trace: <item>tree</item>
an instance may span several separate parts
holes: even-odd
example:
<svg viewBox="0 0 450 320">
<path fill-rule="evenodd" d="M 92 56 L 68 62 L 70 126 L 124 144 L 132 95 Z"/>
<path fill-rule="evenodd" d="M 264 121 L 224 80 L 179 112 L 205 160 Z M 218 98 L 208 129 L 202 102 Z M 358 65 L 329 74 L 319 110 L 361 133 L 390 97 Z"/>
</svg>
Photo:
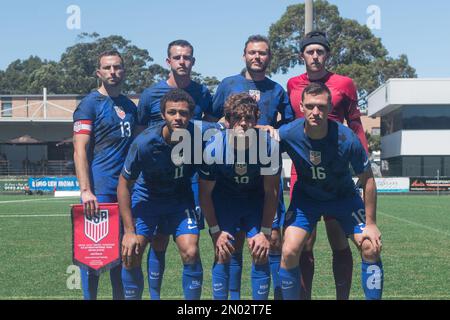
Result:
<svg viewBox="0 0 450 320">
<path fill-rule="evenodd" d="M 379 135 L 373 135 L 366 131 L 365 134 L 366 138 L 368 142 L 369 150 L 369 154 L 370 154 L 375 151 L 380 151 L 381 149 L 381 136 Z"/>
<path fill-rule="evenodd" d="M 192 71 L 191 76 L 192 74 L 192 79 L 197 82 L 203 84 L 208 88 L 212 95 L 213 94 L 214 94 L 220 82 L 215 76 L 210 77 L 208 76 L 202 76 L 201 74 L 194 71 Z"/>
<path fill-rule="evenodd" d="M 31 56 L 27 59 L 23 60 L 18 59 L 9 64 L 5 71 L 0 73 L 0 92 L 3 94 L 21 94 L 27 92 L 29 83 L 29 77 L 33 72 L 37 70 L 44 65 L 48 63 L 47 61 L 43 60 L 36 56 Z"/>
<path fill-rule="evenodd" d="M 120 36 L 114 35 L 102 38 L 96 33 L 88 34 L 83 32 L 79 37 L 79 42 L 73 46 L 66 49 L 61 58 L 60 64 L 64 75 L 64 91 L 74 93 L 86 93 L 98 86 L 95 74 L 97 67 L 97 58 L 100 53 L 109 50 L 116 50 L 122 55 L 126 67 L 127 75 L 126 81 L 123 88 L 125 93 L 136 93 L 141 92 L 146 88 L 162 78 L 166 77 L 168 73 L 164 68 L 158 65 L 152 64 L 153 59 L 147 50 L 139 48 L 127 40 Z"/>
<path fill-rule="evenodd" d="M 340 17 L 338 9 L 335 5 L 331 5 L 325 0 L 315 0 L 314 5 L 316 29 L 326 32 L 332 49 L 327 68 L 331 71 L 349 76 L 354 79 L 357 86 L 360 99 L 360 105 L 365 106 L 367 95 L 390 78 L 396 77 L 401 78 L 417 77 L 414 68 L 410 66 L 406 55 L 401 55 L 396 59 L 388 56 L 388 52 L 381 42 L 380 38 L 375 37 L 367 26 L 359 24 L 357 21 Z M 299 60 L 299 46 L 304 34 L 304 20 L 305 4 L 289 5 L 286 11 L 278 21 L 271 25 L 269 33 L 273 56 L 270 68 L 270 73 L 287 73 L 289 69 L 304 62 Z"/>
<path fill-rule="evenodd" d="M 46 86 L 48 94 L 85 94 L 98 87 L 99 83 L 95 74 L 97 67 L 97 58 L 100 53 L 109 50 L 116 50 L 123 56 L 127 74 L 123 89 L 124 93 L 139 93 L 156 82 L 168 77 L 169 71 L 160 65 L 154 63 L 148 51 L 131 44 L 129 40 L 117 35 L 102 37 L 97 33 L 81 33 L 78 38 L 78 42 L 64 51 L 59 62 L 43 60 L 36 56 L 32 56 L 26 60 L 17 60 L 11 63 L 5 71 L 0 71 L 0 94 L 38 94 L 42 92 L 42 88 Z M 194 78 L 207 86 L 210 90 L 214 90 L 219 82 L 216 77 L 204 77 L 199 73 L 194 73 Z"/>
</svg>

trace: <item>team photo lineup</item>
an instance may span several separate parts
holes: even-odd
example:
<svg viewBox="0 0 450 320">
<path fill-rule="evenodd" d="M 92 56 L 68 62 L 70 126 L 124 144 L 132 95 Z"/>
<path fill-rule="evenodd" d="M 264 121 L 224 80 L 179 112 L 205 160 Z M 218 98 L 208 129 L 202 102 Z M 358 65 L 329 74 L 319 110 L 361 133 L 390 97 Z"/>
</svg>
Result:
<svg viewBox="0 0 450 320">
<path fill-rule="evenodd" d="M 288 79 L 287 93 L 281 85 L 265 76 L 272 57 L 269 39 L 260 35 L 250 35 L 243 45 L 244 68 L 241 73 L 224 78 L 212 96 L 208 88 L 192 79 L 192 69 L 195 63 L 194 47 L 186 40 L 174 40 L 168 44 L 166 62 L 170 69 L 169 77 L 142 91 L 137 106 L 121 92 L 127 73 L 127 66 L 119 52 L 112 50 L 99 54 L 96 74 L 101 86 L 82 99 L 73 115 L 73 140 L 75 169 L 81 192 L 81 203 L 86 220 L 98 216 L 102 203 L 118 203 L 121 221 L 120 262 L 102 274 L 104 278 L 109 272 L 113 299 L 137 300 L 149 297 L 153 300 L 168 298 L 161 295 L 166 265 L 165 256 L 171 238 L 175 242 L 181 261 L 177 267 L 184 300 L 202 299 L 204 272 L 199 244 L 201 230 L 206 229 L 214 255 L 211 272 L 212 298 L 219 300 L 241 300 L 243 256 L 248 254 L 251 261 L 250 280 L 252 300 L 311 300 L 314 269 L 314 247 L 317 223 L 323 218 L 332 253 L 332 270 L 337 300 L 349 300 L 353 274 L 353 257 L 350 242 L 357 248 L 353 253 L 360 256 L 361 290 L 368 301 L 382 299 L 384 276 L 381 258 L 382 242 L 376 219 L 377 192 L 368 154 L 368 144 L 361 121 L 356 88 L 351 78 L 328 71 L 325 66 L 332 49 L 324 31 L 312 31 L 303 36 L 298 49 L 306 68 L 306 73 Z M 101 275 L 86 267 L 80 267 L 81 287 L 85 300 L 96 300 Z M 281 153 L 287 153 L 293 164 L 290 179 L 290 190 L 283 190 Z M 283 192 L 290 193 L 290 202 L 285 204 Z M 146 276 L 149 292 L 144 292 Z"/>
</svg>

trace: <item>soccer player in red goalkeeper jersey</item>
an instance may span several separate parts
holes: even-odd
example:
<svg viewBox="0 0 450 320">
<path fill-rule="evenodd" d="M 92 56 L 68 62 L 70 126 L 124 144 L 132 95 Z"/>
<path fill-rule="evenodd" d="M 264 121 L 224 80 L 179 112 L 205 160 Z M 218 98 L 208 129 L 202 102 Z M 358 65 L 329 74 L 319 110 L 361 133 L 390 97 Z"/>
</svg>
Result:
<svg viewBox="0 0 450 320">
<path fill-rule="evenodd" d="M 317 31 L 313 31 L 305 35 L 301 43 L 300 52 L 300 58 L 304 61 L 306 68 L 306 73 L 290 78 L 287 84 L 287 89 L 290 101 L 295 114 L 296 118 L 303 117 L 300 107 L 301 98 L 304 88 L 312 82 L 322 82 L 329 88 L 332 94 L 332 109 L 327 118 L 343 123 L 344 119 L 358 137 L 367 152 L 368 146 L 361 120 L 357 102 L 357 93 L 356 88 L 351 78 L 333 73 L 326 69 L 326 63 L 330 53 L 330 45 L 324 33 Z M 352 255 L 348 241 L 342 229 L 334 218 L 324 218 L 329 242 L 333 252 L 333 270 L 336 287 L 336 299 L 348 299 L 351 287 L 353 263 Z M 301 299 L 311 299 L 311 292 L 314 269 L 314 261 L 313 248 L 317 231 L 314 230 L 303 250 L 300 260 L 300 267 L 302 271 L 301 288 Z M 297 173 L 292 165 L 291 176 L 291 196 L 292 194 L 293 186 L 297 180 Z"/>
</svg>

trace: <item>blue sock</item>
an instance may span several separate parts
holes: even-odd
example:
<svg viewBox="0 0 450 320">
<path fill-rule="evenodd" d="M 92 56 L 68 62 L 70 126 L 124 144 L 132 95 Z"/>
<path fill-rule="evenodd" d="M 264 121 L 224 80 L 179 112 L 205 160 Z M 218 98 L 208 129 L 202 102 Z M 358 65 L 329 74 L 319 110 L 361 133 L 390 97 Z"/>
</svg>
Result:
<svg viewBox="0 0 450 320">
<path fill-rule="evenodd" d="M 97 293 L 99 280 L 99 276 L 98 276 L 84 268 L 80 268 L 80 273 L 82 286 L 83 296 L 85 300 L 96 300 L 97 298 Z"/>
<path fill-rule="evenodd" d="M 384 281 L 384 273 L 382 263 L 380 259 L 377 263 L 373 263 L 362 261 L 362 275 L 361 277 L 362 281 L 362 285 L 365 295 L 366 300 L 381 300 L 382 296 L 383 287 Z"/>
<path fill-rule="evenodd" d="M 128 300 L 141 300 L 144 286 L 144 279 L 141 266 L 131 269 L 122 268 L 122 280 L 124 289 L 125 299 Z"/>
<path fill-rule="evenodd" d="M 227 300 L 228 294 L 229 269 L 229 264 L 223 264 L 215 263 L 212 269 L 212 277 L 213 295 L 214 300 Z"/>
<path fill-rule="evenodd" d="M 281 254 L 269 254 L 269 260 L 272 278 L 274 293 L 274 299 L 277 300 L 282 300 L 281 286 L 281 282 L 279 276 L 279 271 L 281 259 Z"/>
<path fill-rule="evenodd" d="M 200 258 L 193 264 L 184 264 L 182 280 L 183 289 L 185 300 L 200 300 L 202 289 L 203 275 L 203 271 L 202 264 Z"/>
<path fill-rule="evenodd" d="M 268 262 L 267 263 L 258 265 L 252 264 L 251 274 L 252 292 L 252 296 L 253 300 L 267 300 L 269 295 L 270 287 L 270 266 Z"/>
<path fill-rule="evenodd" d="M 150 296 L 152 300 L 160 300 L 160 295 L 163 276 L 165 268 L 165 257 L 166 251 L 156 251 L 151 247 L 149 251 L 147 260 L 148 274 L 148 281 Z"/>
<path fill-rule="evenodd" d="M 112 287 L 113 299 L 114 300 L 123 300 L 124 298 L 124 293 L 121 272 L 122 274 L 122 266 L 120 263 L 119 265 L 113 268 L 109 271 L 110 273 L 110 278 Z"/>
<path fill-rule="evenodd" d="M 243 256 L 242 252 L 235 252 L 231 257 L 230 263 L 229 278 L 229 284 L 230 300 L 240 300 L 240 294 L 241 284 L 242 272 Z"/>
<path fill-rule="evenodd" d="M 281 285 L 283 300 L 300 300 L 300 270 L 299 266 L 295 267 L 295 268 L 288 270 L 280 267 L 279 271 L 279 275 L 281 283 Z"/>
</svg>

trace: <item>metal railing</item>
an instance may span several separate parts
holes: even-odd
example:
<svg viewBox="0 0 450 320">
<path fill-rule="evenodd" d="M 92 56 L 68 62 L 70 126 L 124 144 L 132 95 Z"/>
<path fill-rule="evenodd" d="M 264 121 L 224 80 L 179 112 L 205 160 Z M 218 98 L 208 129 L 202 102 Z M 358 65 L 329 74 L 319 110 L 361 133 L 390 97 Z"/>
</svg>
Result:
<svg viewBox="0 0 450 320">
<path fill-rule="evenodd" d="M 74 165 L 73 161 L 59 160 L 39 161 L 35 162 L 29 161 L 22 161 L 22 168 L 13 167 L 9 160 L 0 160 L 0 176 L 38 176 L 55 175 L 60 176 L 67 175 L 71 175 L 75 174 Z"/>
</svg>

